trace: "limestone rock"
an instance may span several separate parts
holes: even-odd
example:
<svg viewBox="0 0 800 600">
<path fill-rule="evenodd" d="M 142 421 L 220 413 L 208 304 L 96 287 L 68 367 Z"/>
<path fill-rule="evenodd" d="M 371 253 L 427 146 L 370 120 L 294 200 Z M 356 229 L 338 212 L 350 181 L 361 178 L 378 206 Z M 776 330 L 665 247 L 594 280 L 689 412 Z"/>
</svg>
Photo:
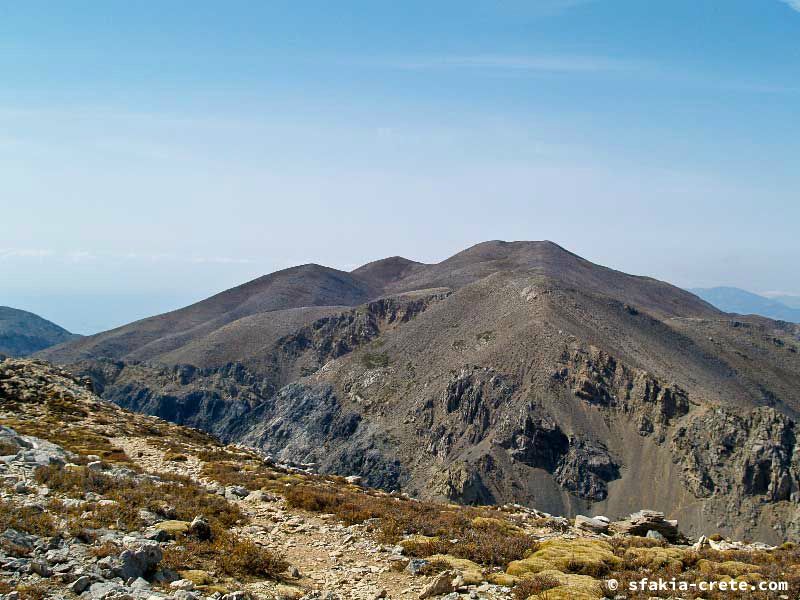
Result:
<svg viewBox="0 0 800 600">
<path fill-rule="evenodd" d="M 641 510 L 632 514 L 626 519 L 612 523 L 611 529 L 621 534 L 645 537 L 649 531 L 653 531 L 657 532 L 669 541 L 675 543 L 681 536 L 678 527 L 677 521 L 671 520 L 666 520 L 664 513 L 658 511 L 646 510 Z"/>
<path fill-rule="evenodd" d="M 607 533 L 609 529 L 609 521 L 598 518 L 593 518 L 582 515 L 577 515 L 575 519 L 575 527 L 592 533 L 601 534 Z"/>
<path fill-rule="evenodd" d="M 449 593 L 453 591 L 452 582 L 456 572 L 448 570 L 440 573 L 429 583 L 423 588 L 422 592 L 418 596 L 420 600 Z"/>
<path fill-rule="evenodd" d="M 188 533 L 196 537 L 202 541 L 211 539 L 212 535 L 211 527 L 207 519 L 201 516 L 196 516 L 189 525 L 188 529 Z"/>
</svg>

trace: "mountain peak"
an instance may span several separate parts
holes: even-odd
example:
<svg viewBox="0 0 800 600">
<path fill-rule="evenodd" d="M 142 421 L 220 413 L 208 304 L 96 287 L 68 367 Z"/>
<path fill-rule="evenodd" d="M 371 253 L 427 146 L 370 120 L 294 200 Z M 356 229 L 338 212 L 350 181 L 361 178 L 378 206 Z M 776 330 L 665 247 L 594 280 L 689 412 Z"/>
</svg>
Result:
<svg viewBox="0 0 800 600">
<path fill-rule="evenodd" d="M 410 274 L 415 268 L 424 266 L 423 264 L 400 256 L 392 256 L 365 264 L 351 271 L 352 274 L 368 282 L 372 285 L 383 289 L 387 285 L 395 282 Z"/>
</svg>

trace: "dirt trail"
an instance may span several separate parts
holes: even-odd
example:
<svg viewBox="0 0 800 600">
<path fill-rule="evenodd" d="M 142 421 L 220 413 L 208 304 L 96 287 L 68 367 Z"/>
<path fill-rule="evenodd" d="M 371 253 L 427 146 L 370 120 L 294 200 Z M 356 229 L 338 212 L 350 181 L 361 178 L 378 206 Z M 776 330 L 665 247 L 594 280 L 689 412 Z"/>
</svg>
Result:
<svg viewBox="0 0 800 600">
<path fill-rule="evenodd" d="M 363 525 L 344 526 L 332 516 L 314 514 L 287 508 L 284 499 L 277 496 L 253 494 L 245 499 L 233 499 L 251 521 L 239 531 L 282 557 L 299 571 L 299 576 L 288 579 L 283 583 L 261 582 L 249 585 L 247 589 L 255 594 L 276 595 L 298 598 L 316 590 L 322 598 L 332 591 L 340 598 L 371 600 L 381 598 L 416 599 L 428 581 L 427 577 L 414 577 L 409 574 L 392 570 L 392 563 L 398 560 L 392 546 L 381 545 Z M 212 483 L 201 477 L 202 462 L 195 456 L 187 455 L 187 460 L 178 462 L 163 459 L 166 452 L 141 438 L 113 438 L 113 444 L 123 449 L 125 453 L 144 469 L 153 472 L 168 472 L 185 475 L 206 484 Z"/>
</svg>

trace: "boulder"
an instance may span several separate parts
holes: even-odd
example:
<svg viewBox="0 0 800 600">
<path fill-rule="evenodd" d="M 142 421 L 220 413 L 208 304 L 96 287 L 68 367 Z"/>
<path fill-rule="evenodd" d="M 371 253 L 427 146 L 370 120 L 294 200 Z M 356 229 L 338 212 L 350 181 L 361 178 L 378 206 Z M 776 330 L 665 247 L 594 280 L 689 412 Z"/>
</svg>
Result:
<svg viewBox="0 0 800 600">
<path fill-rule="evenodd" d="M 194 582 L 190 579 L 185 578 L 173 582 L 169 584 L 170 589 L 192 591 L 195 587 Z"/>
<path fill-rule="evenodd" d="M 138 590 L 150 590 L 150 583 L 141 576 L 128 584 L 132 588 Z"/>
<path fill-rule="evenodd" d="M 456 574 L 454 571 L 450 571 L 448 570 L 440 573 L 429 583 L 425 586 L 419 595 L 419 599 L 422 600 L 435 596 L 447 594 L 453 591 L 452 582 Z"/>
<path fill-rule="evenodd" d="M 153 526 L 154 530 L 161 531 L 167 534 L 170 538 L 174 538 L 175 536 L 188 533 L 191 523 L 187 521 L 177 520 L 166 520 L 156 524 Z"/>
<path fill-rule="evenodd" d="M 604 534 L 608 533 L 609 527 L 609 521 L 598 518 L 589 517 L 582 515 L 577 515 L 575 519 L 575 527 L 582 530 L 597 534 Z"/>
<path fill-rule="evenodd" d="M 102 600 L 109 596 L 115 594 L 124 589 L 118 584 L 111 582 L 107 582 L 98 582 L 91 585 L 88 590 L 89 597 L 93 600 Z"/>
<path fill-rule="evenodd" d="M 249 494 L 249 490 L 242 486 L 228 486 L 225 490 L 225 498 L 233 500 L 247 497 Z"/>
<path fill-rule="evenodd" d="M 256 490 L 249 493 L 245 499 L 249 502 L 273 502 L 278 500 L 278 496 L 263 490 Z"/>
<path fill-rule="evenodd" d="M 84 575 L 82 575 L 72 582 L 68 587 L 71 591 L 78 595 L 84 592 L 89 586 L 91 582 L 91 577 Z"/>
<path fill-rule="evenodd" d="M 462 581 L 461 585 L 475 585 L 479 584 L 485 580 L 481 566 L 470 560 L 445 554 L 438 554 L 427 557 L 427 560 L 434 563 L 445 563 Z M 453 585 L 454 589 L 459 586 Z"/>
<path fill-rule="evenodd" d="M 212 536 L 212 531 L 209 523 L 203 516 L 196 516 L 189 525 L 187 532 L 200 540 L 209 540 Z"/>
<path fill-rule="evenodd" d="M 123 551 L 119 556 L 120 566 L 116 569 L 119 576 L 126 580 L 130 578 L 136 579 L 154 570 L 162 558 L 162 550 L 158 543 L 152 542 L 141 542 Z"/>
<path fill-rule="evenodd" d="M 40 577 L 47 578 L 51 577 L 53 572 L 46 560 L 37 559 L 30 562 L 29 568 L 30 572 L 39 575 Z"/>
<path fill-rule="evenodd" d="M 429 564 L 429 561 L 424 559 L 418 558 L 412 558 L 405 567 L 405 571 L 410 574 L 415 576 L 420 574 L 420 573 L 425 566 Z"/>
<path fill-rule="evenodd" d="M 36 544 L 37 539 L 36 537 L 16 530 L 11 528 L 4 531 L 0 536 L 3 540 L 8 542 L 13 546 L 19 547 L 31 552 Z"/>
<path fill-rule="evenodd" d="M 645 537 L 649 531 L 656 531 L 671 543 L 675 543 L 682 537 L 678 529 L 678 523 L 674 520 L 666 520 L 663 512 L 648 510 L 641 510 L 632 514 L 626 519 L 612 523 L 610 528 L 619 534 Z"/>
</svg>

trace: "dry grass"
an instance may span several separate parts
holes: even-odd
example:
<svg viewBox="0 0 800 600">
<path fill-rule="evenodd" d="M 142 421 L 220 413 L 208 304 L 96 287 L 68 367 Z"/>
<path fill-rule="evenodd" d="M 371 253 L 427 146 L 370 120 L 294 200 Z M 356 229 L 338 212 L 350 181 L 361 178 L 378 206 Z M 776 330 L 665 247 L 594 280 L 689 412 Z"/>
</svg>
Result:
<svg viewBox="0 0 800 600">
<path fill-rule="evenodd" d="M 49 596 L 51 591 L 47 583 L 43 582 L 38 582 L 33 584 L 26 584 L 17 586 L 16 590 L 20 595 L 21 600 L 43 600 Z"/>
<path fill-rule="evenodd" d="M 279 487 L 277 480 L 279 475 L 263 467 L 240 460 L 225 460 L 214 462 L 210 461 L 204 462 L 201 472 L 202 476 L 226 486 L 233 485 L 240 485 L 252 490 L 265 488 L 270 489 L 275 489 Z"/>
<path fill-rule="evenodd" d="M 551 576 L 547 575 L 535 575 L 530 577 L 522 579 L 512 590 L 512 597 L 516 600 L 526 600 L 531 596 L 541 594 L 546 591 L 561 586 L 560 581 Z"/>
<path fill-rule="evenodd" d="M 119 555 L 122 549 L 116 544 L 110 541 L 107 541 L 99 545 L 93 546 L 89 549 L 89 553 L 96 558 L 103 558 L 109 556 L 114 556 Z"/>
<path fill-rule="evenodd" d="M 91 491 L 117 503 L 106 506 L 94 505 L 90 518 L 75 520 L 74 527 L 95 529 L 112 526 L 118 529 L 135 529 L 143 525 L 139 516 L 140 508 L 181 520 L 190 520 L 199 515 L 206 517 L 214 525 L 227 529 L 244 518 L 238 507 L 221 497 L 210 493 L 188 478 L 169 474 L 160 474 L 161 482 L 144 481 L 140 482 L 125 478 L 113 478 L 105 474 L 82 467 L 66 469 L 55 466 L 38 468 L 36 475 L 38 481 L 56 491 L 71 496 L 84 496 Z M 165 514 L 168 506 L 170 515 Z"/>
<path fill-rule="evenodd" d="M 188 458 L 185 454 L 172 451 L 167 451 L 164 455 L 163 460 L 171 462 L 187 462 Z"/>
<path fill-rule="evenodd" d="M 195 454 L 198 459 L 204 462 L 209 462 L 213 463 L 226 461 L 231 462 L 238 462 L 243 460 L 241 459 L 250 459 L 249 455 L 242 453 L 232 452 L 221 446 L 209 446 L 198 450 Z"/>
<path fill-rule="evenodd" d="M 191 570 L 220 571 L 226 575 L 240 579 L 269 577 L 275 579 L 288 568 L 288 563 L 268 550 L 257 545 L 248 539 L 239 538 L 226 531 L 216 531 L 212 540 L 204 541 L 183 537 L 165 549 L 164 565 L 175 570 Z"/>
<path fill-rule="evenodd" d="M 416 502 L 363 491 L 351 491 L 346 488 L 327 486 L 295 485 L 284 493 L 289 506 L 315 512 L 332 513 L 349 525 L 375 518 L 380 519 L 379 536 L 386 542 L 397 542 L 406 534 L 415 534 L 433 538 L 405 544 L 406 551 L 410 556 L 425 557 L 440 554 L 447 554 L 489 566 L 501 566 L 520 558 L 537 546 L 535 540 L 519 531 L 498 511 L 468 507 L 455 507 L 427 502 Z"/>
<path fill-rule="evenodd" d="M 57 533 L 56 525 L 53 519 L 48 513 L 29 506 L 20 506 L 0 499 L 0 531 L 10 528 L 30 534 L 44 536 L 53 536 Z"/>
<path fill-rule="evenodd" d="M 4 440 L 0 440 L 0 456 L 16 455 L 20 449 L 17 446 L 11 443 Z"/>
</svg>

